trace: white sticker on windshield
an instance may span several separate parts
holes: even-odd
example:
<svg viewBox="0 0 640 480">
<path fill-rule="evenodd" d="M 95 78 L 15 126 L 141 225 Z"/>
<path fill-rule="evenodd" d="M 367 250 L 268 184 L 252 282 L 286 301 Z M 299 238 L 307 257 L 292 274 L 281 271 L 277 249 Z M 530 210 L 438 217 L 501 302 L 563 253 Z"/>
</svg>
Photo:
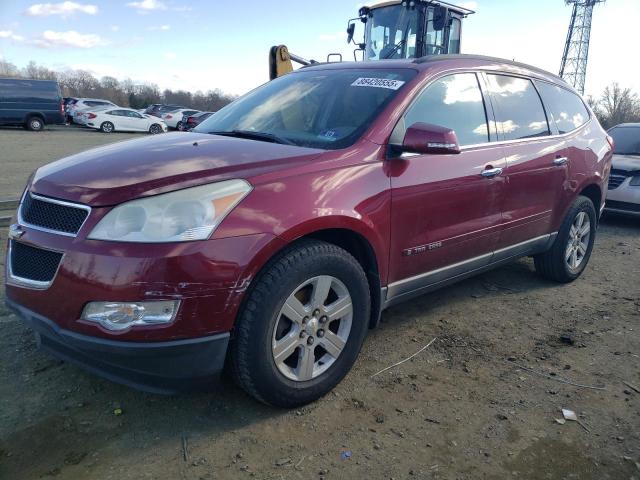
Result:
<svg viewBox="0 0 640 480">
<path fill-rule="evenodd" d="M 385 89 L 398 90 L 405 82 L 403 81 L 390 79 L 378 78 L 359 78 L 353 82 L 350 86 L 362 87 L 385 88 Z"/>
</svg>

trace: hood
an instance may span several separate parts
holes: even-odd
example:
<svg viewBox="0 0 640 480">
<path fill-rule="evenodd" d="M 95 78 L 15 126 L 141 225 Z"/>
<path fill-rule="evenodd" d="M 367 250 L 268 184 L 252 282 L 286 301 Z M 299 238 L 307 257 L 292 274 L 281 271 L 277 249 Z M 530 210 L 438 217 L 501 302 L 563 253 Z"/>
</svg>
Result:
<svg viewBox="0 0 640 480">
<path fill-rule="evenodd" d="M 612 168 L 617 170 L 630 171 L 640 171 L 640 155 L 624 155 L 614 154 L 612 160 Z"/>
<path fill-rule="evenodd" d="M 233 178 L 247 179 L 253 176 L 289 167 L 312 160 L 322 154 L 323 150 L 197 133 L 171 133 L 111 144 L 68 157 L 38 169 L 32 182 L 31 191 L 46 196 L 94 206 L 110 206 L 132 199 Z"/>
</svg>

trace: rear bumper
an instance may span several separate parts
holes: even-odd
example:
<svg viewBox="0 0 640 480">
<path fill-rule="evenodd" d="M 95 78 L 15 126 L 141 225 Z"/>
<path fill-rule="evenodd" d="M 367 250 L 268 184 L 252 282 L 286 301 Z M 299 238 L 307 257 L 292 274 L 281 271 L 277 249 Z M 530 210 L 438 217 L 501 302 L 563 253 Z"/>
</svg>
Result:
<svg viewBox="0 0 640 480">
<path fill-rule="evenodd" d="M 62 359 L 112 381 L 149 392 L 168 394 L 186 390 L 203 389 L 215 381 L 223 369 L 229 340 L 229 333 L 225 333 L 201 338 L 163 342 L 136 342 L 116 341 L 84 335 L 62 329 L 52 321 L 8 299 L 6 305 L 23 318 L 27 325 L 34 330 L 39 347 Z"/>
</svg>

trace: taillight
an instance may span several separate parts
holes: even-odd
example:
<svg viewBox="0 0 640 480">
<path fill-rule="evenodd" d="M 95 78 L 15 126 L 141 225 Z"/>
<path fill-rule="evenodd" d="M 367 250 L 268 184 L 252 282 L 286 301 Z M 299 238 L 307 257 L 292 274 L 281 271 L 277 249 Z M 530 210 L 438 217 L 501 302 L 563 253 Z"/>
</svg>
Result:
<svg viewBox="0 0 640 480">
<path fill-rule="evenodd" d="M 97 115 L 93 113 L 89 113 L 88 115 L 88 119 L 93 119 L 97 117 Z"/>
<path fill-rule="evenodd" d="M 613 138 L 609 135 L 607 135 L 607 141 L 611 147 L 612 151 L 616 150 L 615 149 L 615 142 Z"/>
</svg>

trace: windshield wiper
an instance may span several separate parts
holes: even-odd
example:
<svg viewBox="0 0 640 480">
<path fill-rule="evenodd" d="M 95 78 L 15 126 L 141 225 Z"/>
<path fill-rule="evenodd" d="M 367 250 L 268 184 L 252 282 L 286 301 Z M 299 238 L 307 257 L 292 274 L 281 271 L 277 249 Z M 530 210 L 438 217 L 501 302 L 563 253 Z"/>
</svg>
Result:
<svg viewBox="0 0 640 480">
<path fill-rule="evenodd" d="M 406 41 L 405 39 L 401 39 L 396 45 L 394 45 L 393 49 L 386 54 L 382 59 L 388 59 L 393 55 L 395 55 L 398 51 L 398 49 L 402 48 L 404 45 Z"/>
<path fill-rule="evenodd" d="M 271 133 L 262 132 L 247 130 L 240 130 L 236 129 L 231 131 L 213 131 L 208 133 L 210 134 L 234 137 L 240 138 L 244 138 L 281 144 L 290 145 L 296 145 L 289 140 Z"/>
</svg>

